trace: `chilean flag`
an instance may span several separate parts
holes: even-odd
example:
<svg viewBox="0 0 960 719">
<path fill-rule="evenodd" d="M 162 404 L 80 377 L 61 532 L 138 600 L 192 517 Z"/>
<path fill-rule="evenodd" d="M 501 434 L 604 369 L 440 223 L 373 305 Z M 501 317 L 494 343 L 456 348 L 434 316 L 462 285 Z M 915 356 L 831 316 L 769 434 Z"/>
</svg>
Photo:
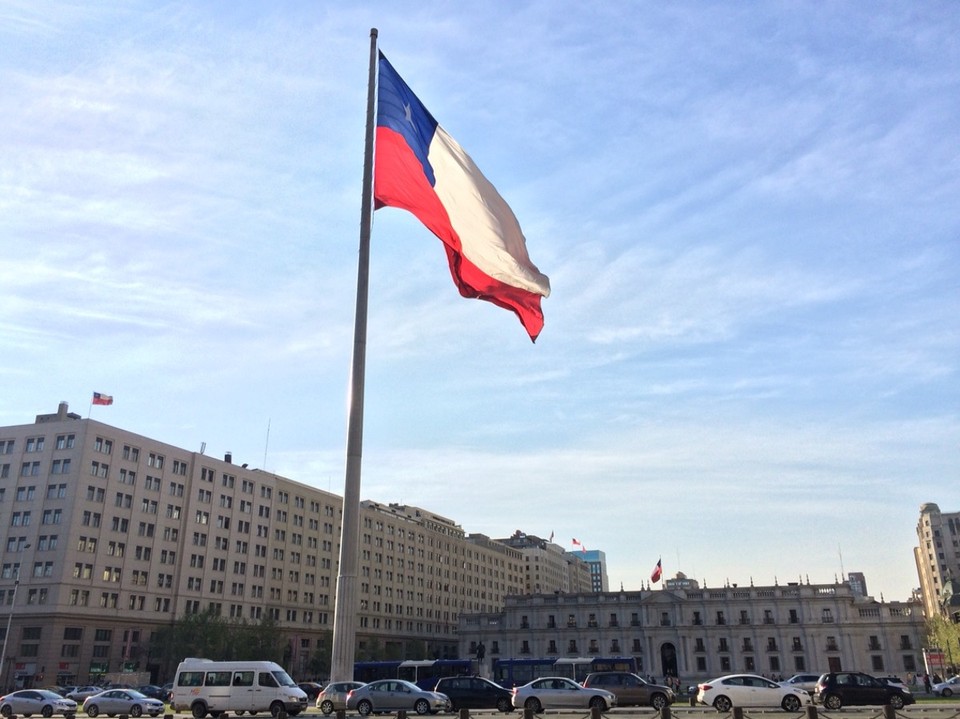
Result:
<svg viewBox="0 0 960 719">
<path fill-rule="evenodd" d="M 662 563 L 661 559 L 659 559 L 653 570 L 650 579 L 652 583 L 656 583 L 660 580 L 662 573 Z"/>
<path fill-rule="evenodd" d="M 516 313 L 533 341 L 544 327 L 540 299 L 550 294 L 549 279 L 531 262 L 519 224 L 511 209 L 456 141 L 440 126 L 380 52 L 374 179 L 374 198 L 377 208 L 389 206 L 405 209 L 413 214 L 444 243 L 452 276 L 462 296 L 484 299 Z"/>
</svg>

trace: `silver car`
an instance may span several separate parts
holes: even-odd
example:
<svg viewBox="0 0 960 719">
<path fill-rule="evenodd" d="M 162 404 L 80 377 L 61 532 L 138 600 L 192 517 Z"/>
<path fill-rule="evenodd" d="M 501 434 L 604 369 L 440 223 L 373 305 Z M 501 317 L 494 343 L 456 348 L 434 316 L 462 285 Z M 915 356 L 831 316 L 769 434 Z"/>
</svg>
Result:
<svg viewBox="0 0 960 719">
<path fill-rule="evenodd" d="M 347 709 L 356 711 L 360 714 L 366 716 L 372 713 L 407 711 L 413 711 L 421 715 L 438 713 L 449 709 L 450 701 L 446 695 L 421 689 L 411 682 L 397 679 L 389 679 L 375 681 L 353 690 L 347 696 Z"/>
<path fill-rule="evenodd" d="M 34 714 L 38 714 L 44 717 L 49 717 L 55 714 L 72 714 L 76 712 L 77 703 L 50 690 L 25 689 L 12 692 L 0 698 L 0 715 L 7 717 L 14 715 L 30 716 Z"/>
<path fill-rule="evenodd" d="M 617 706 L 617 695 L 605 690 L 594 688 L 586 688 L 571 679 L 564 677 L 546 677 L 537 679 L 513 690 L 512 702 L 515 709 L 531 709 L 535 714 L 547 709 L 575 708 L 580 709 L 598 708 L 603 711 Z"/>
<path fill-rule="evenodd" d="M 106 714 L 112 716 L 119 714 L 126 714 L 133 717 L 139 717 L 146 713 L 153 718 L 164 712 L 165 706 L 162 701 L 147 696 L 137 690 L 131 689 L 110 689 L 86 698 L 83 703 L 83 709 L 89 717 L 96 717 L 100 714 Z"/>
<path fill-rule="evenodd" d="M 364 686 L 364 682 L 352 681 L 344 681 L 342 682 L 331 682 L 321 690 L 316 699 L 316 707 L 325 715 L 329 715 L 338 710 L 346 709 L 346 700 L 349 693 L 354 690 Z"/>
</svg>

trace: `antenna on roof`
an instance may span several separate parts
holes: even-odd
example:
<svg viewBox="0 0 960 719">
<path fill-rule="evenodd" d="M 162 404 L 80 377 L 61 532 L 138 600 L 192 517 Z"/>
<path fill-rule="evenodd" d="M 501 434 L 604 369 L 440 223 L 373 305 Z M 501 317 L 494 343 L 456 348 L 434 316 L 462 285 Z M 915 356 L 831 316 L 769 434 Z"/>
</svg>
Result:
<svg viewBox="0 0 960 719">
<path fill-rule="evenodd" d="M 268 424 L 266 433 L 266 437 L 264 454 L 263 467 L 265 471 L 267 467 L 267 452 L 269 443 L 270 427 L 271 421 L 268 417 Z"/>
</svg>

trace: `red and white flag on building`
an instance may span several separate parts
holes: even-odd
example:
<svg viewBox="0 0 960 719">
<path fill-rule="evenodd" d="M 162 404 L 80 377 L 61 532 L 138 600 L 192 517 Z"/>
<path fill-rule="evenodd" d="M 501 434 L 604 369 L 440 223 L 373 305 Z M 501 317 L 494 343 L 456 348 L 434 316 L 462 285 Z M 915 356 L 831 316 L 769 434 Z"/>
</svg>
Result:
<svg viewBox="0 0 960 719">
<path fill-rule="evenodd" d="M 94 392 L 92 399 L 92 404 L 97 405 L 113 405 L 113 396 L 104 394 L 98 392 Z"/>
<path fill-rule="evenodd" d="M 660 581 L 662 573 L 662 564 L 661 559 L 659 559 L 655 566 L 651 574 L 650 580 L 653 583 Z"/>
</svg>

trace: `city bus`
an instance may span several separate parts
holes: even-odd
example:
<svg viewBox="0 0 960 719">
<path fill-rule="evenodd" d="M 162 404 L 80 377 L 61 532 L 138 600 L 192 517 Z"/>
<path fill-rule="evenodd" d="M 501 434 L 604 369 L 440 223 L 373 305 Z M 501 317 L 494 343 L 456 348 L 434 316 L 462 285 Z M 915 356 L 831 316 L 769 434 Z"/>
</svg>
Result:
<svg viewBox="0 0 960 719">
<path fill-rule="evenodd" d="M 443 677 L 469 675 L 476 673 L 474 661 L 467 659 L 440 659 L 436 660 L 403 660 L 354 662 L 354 680 L 367 683 L 379 679 L 404 679 L 412 682 L 424 689 L 432 690 L 439 679 Z"/>
<path fill-rule="evenodd" d="M 637 669 L 636 659 L 631 656 L 615 656 L 613 657 L 597 657 L 497 658 L 493 659 L 493 681 L 504 687 L 509 688 L 523 685 L 539 677 L 548 676 L 564 676 L 581 683 L 589 673 L 601 671 L 624 671 L 636 673 Z"/>
</svg>

